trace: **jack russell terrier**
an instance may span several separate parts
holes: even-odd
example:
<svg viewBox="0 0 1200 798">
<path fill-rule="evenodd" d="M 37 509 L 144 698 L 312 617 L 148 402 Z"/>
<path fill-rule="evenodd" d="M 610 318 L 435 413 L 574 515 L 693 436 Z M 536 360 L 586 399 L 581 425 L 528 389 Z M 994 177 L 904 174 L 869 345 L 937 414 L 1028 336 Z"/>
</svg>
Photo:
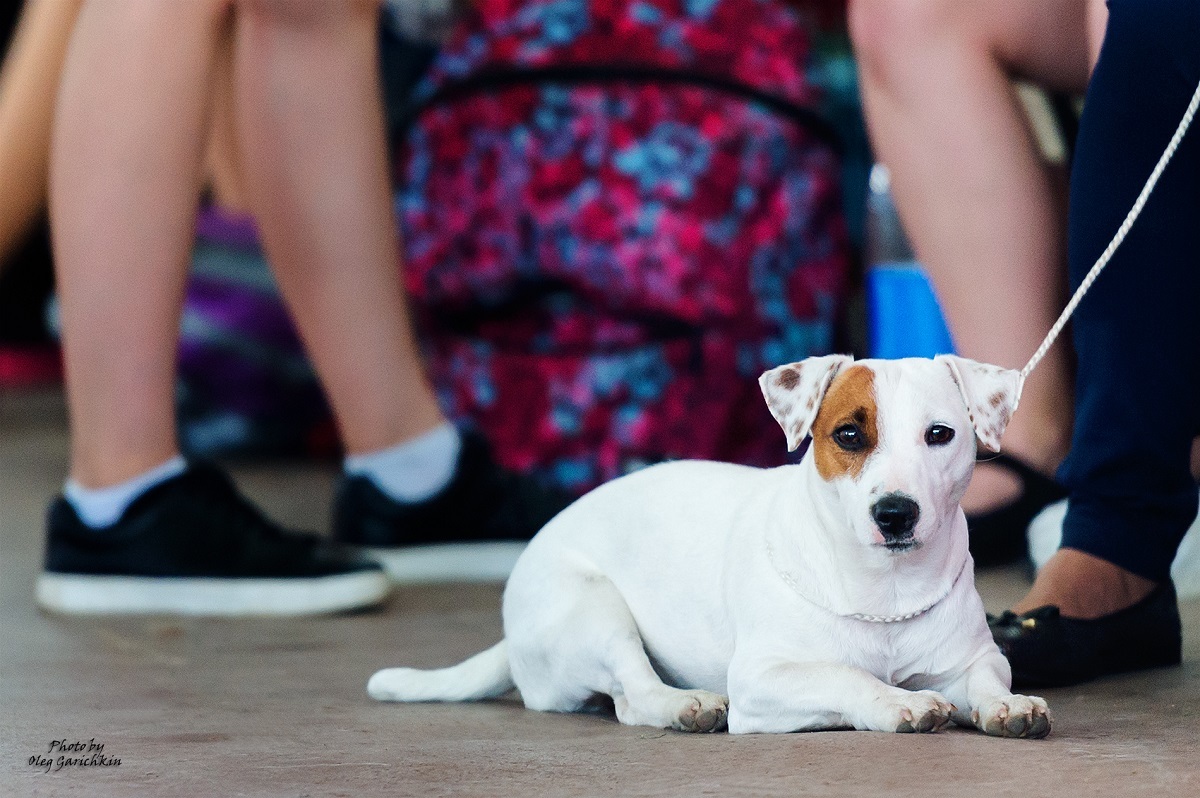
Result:
<svg viewBox="0 0 1200 798">
<path fill-rule="evenodd" d="M 1016 404 L 1018 373 L 953 356 L 885 361 L 835 355 L 779 366 L 759 378 L 766 401 L 794 450 L 811 434 L 813 443 L 800 464 L 768 469 L 699 461 L 669 462 L 614 480 L 585 495 L 544 526 L 517 561 L 503 595 L 504 641 L 453 667 L 430 671 L 399 668 L 380 670 L 367 684 L 372 698 L 394 701 L 466 701 L 498 696 L 517 687 L 528 709 L 576 712 L 609 695 L 620 723 L 693 731 L 782 732 L 843 728 L 892 732 L 934 732 L 952 720 L 999 736 L 1040 738 L 1050 733 L 1051 718 L 1044 699 L 1012 694 L 1010 667 L 993 641 L 974 582 L 965 517 L 960 505 L 975 463 L 976 439 L 994 451 Z"/>
</svg>

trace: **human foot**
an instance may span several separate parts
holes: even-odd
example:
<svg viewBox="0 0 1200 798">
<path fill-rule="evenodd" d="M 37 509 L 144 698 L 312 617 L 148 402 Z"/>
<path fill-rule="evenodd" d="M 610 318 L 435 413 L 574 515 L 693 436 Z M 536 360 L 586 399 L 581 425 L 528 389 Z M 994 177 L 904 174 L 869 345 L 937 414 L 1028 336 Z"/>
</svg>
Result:
<svg viewBox="0 0 1200 798">
<path fill-rule="evenodd" d="M 1028 479 L 1003 461 L 1014 461 L 1041 478 L 1051 481 L 1069 450 L 1071 433 L 1069 419 L 1063 417 L 1058 396 L 1051 407 L 1039 407 L 1035 396 L 1029 395 L 1028 388 L 1020 412 L 1014 416 L 1004 434 L 1002 456 L 996 456 L 982 448 L 970 485 L 960 504 L 970 518 L 1003 509 L 1020 499 L 1028 490 Z"/>
<path fill-rule="evenodd" d="M 1045 604 L 1024 612 L 1007 611 L 998 616 L 987 616 L 992 637 L 1012 667 L 1012 686 L 1022 688 L 1072 685 L 1105 675 L 1180 664 L 1181 658 L 1181 623 L 1173 583 L 1167 581 L 1154 587 L 1142 599 L 1095 618 L 1067 618 L 1055 604 Z M 1114 586 L 1119 596 L 1108 601 L 1108 606 L 1116 606 L 1139 594 L 1143 585 L 1125 580 L 1124 575 L 1101 569 L 1089 572 L 1089 566 L 1084 565 L 1075 571 L 1075 580 L 1085 580 L 1095 576 L 1098 583 Z M 1042 600 L 1078 601 L 1091 615 L 1099 610 L 1091 590 L 1061 587 L 1070 583 L 1064 579 L 1057 589 L 1047 592 L 1046 598 L 1035 598 L 1034 590 L 1020 605 L 1037 604 Z M 1067 558 L 1068 565 L 1055 566 L 1064 571 L 1082 565 Z"/>
<path fill-rule="evenodd" d="M 1007 454 L 998 454 L 977 466 L 970 486 L 982 485 L 981 490 L 997 492 L 992 498 L 1001 503 L 991 502 L 987 511 L 977 512 L 964 499 L 963 506 L 967 516 L 971 552 L 977 565 L 983 567 L 1014 561 L 1020 558 L 1026 549 L 1026 531 L 1033 518 L 1047 506 L 1065 495 L 1064 489 L 1050 478 L 1020 459 Z"/>
<path fill-rule="evenodd" d="M 1110 674 L 1178 664 L 1181 657 L 1181 625 L 1174 586 L 1169 580 L 1160 585 L 1079 550 L 1061 549 L 1047 561 L 1028 594 L 1010 611 L 987 618 L 993 638 L 1011 665 L 1014 687 L 1066 686 Z"/>
<path fill-rule="evenodd" d="M 398 500 L 382 491 L 371 479 L 360 474 L 347 474 L 339 487 L 334 510 L 333 539 L 362 548 L 385 567 L 394 582 L 408 584 L 453 581 L 504 581 L 528 540 L 573 499 L 570 495 L 541 486 L 529 477 L 504 469 L 494 460 L 487 442 L 477 433 L 465 433 L 451 481 L 438 492 L 419 501 Z"/>
<path fill-rule="evenodd" d="M 995 563 L 1016 560 L 1024 549 L 1024 531 L 1033 516 L 1027 512 L 1038 504 L 1044 505 L 1065 495 L 1052 479 L 1069 451 L 1072 431 L 1070 412 L 1070 382 L 1061 355 L 1052 354 L 1026 384 L 1020 411 L 1014 415 L 1004 432 L 1002 454 L 993 455 L 981 449 L 976 468 L 961 505 L 973 527 L 977 527 L 981 538 L 997 538 L 1003 558 L 991 561 Z M 982 539 L 972 549 L 978 565 L 981 559 L 975 548 L 989 548 Z M 1050 491 L 1056 492 L 1056 498 L 1047 500 Z"/>
<path fill-rule="evenodd" d="M 302 616 L 353 610 L 381 603 L 390 587 L 382 568 L 347 548 L 314 536 L 288 532 L 270 521 L 242 496 L 224 473 L 209 465 L 195 464 L 149 488 L 125 508 L 113 522 L 98 528 L 85 522 L 68 498 L 56 498 L 48 511 L 45 567 L 36 584 L 37 603 L 47 611 L 70 614 L 175 614 L 218 617 L 259 616 Z"/>
</svg>

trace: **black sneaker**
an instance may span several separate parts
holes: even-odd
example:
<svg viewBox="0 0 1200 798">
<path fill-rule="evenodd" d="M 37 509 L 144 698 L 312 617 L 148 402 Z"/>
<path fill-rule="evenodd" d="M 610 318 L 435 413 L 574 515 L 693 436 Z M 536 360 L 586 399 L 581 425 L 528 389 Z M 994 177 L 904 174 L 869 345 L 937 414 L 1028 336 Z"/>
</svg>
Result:
<svg viewBox="0 0 1200 798">
<path fill-rule="evenodd" d="M 448 581 L 505 581 L 528 539 L 574 499 L 570 495 L 540 486 L 530 478 L 505 470 L 495 463 L 485 440 L 475 433 L 465 433 L 455 476 L 448 486 L 428 500 L 414 503 L 397 502 L 379 490 L 367 476 L 345 476 L 339 489 L 334 506 L 333 533 L 336 540 L 362 547 L 384 566 L 393 581 L 409 584 Z"/>
<path fill-rule="evenodd" d="M 64 613 L 161 613 L 212 616 L 272 615 L 277 616 L 320 614 L 377 605 L 386 595 L 390 584 L 379 566 L 347 548 L 311 536 L 284 532 L 241 496 L 226 475 L 210 465 L 192 465 L 182 474 L 156 485 L 133 502 L 115 524 L 97 531 L 83 524 L 70 503 L 60 496 L 49 507 L 45 567 L 36 584 L 37 604 L 45 610 Z"/>
</svg>

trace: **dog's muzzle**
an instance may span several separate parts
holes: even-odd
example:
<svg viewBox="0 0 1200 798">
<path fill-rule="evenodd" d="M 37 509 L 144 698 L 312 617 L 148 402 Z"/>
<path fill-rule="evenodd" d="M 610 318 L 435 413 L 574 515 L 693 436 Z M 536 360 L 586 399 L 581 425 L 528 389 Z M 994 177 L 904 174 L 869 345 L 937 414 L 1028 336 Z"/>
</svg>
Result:
<svg viewBox="0 0 1200 798">
<path fill-rule="evenodd" d="M 878 527 L 884 538 L 884 545 L 890 548 L 907 548 L 913 541 L 913 531 L 920 514 L 919 506 L 915 500 L 902 494 L 892 493 L 880 498 L 870 509 L 872 518 Z"/>
</svg>

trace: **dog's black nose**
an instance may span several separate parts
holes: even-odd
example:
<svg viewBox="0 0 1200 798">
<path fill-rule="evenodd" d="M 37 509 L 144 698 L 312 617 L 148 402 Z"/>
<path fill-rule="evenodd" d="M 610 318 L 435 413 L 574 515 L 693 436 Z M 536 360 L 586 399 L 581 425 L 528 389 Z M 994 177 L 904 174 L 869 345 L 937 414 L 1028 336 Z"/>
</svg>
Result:
<svg viewBox="0 0 1200 798">
<path fill-rule="evenodd" d="M 875 503 L 871 508 L 872 517 L 885 537 L 897 537 L 910 535 L 919 517 L 919 506 L 915 500 L 901 494 L 888 494 Z"/>
</svg>

